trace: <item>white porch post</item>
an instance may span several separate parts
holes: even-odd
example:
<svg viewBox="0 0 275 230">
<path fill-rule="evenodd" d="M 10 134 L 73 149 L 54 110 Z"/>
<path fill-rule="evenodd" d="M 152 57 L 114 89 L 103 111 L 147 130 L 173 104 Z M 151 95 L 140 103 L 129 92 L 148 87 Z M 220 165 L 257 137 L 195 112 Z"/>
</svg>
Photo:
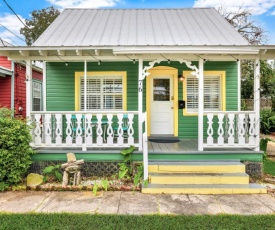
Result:
<svg viewBox="0 0 275 230">
<path fill-rule="evenodd" d="M 14 85 L 15 81 L 14 82 L 15 78 L 14 80 L 15 72 L 15 65 L 13 60 L 12 63 L 12 69 L 11 84 L 11 104 L 12 116 L 14 116 L 14 109 L 15 109 L 14 105 L 14 101 L 15 97 L 14 93 L 15 83 Z"/>
<path fill-rule="evenodd" d="M 86 113 L 87 109 L 87 60 L 84 60 L 84 110 Z M 87 142 L 86 127 L 84 130 L 84 142 L 82 148 L 83 151 L 87 151 L 87 145 L 86 147 Z M 86 117 L 84 120 L 84 125 L 87 125 L 85 124 L 86 120 Z"/>
<path fill-rule="evenodd" d="M 43 89 L 42 93 L 43 101 L 43 111 L 46 111 L 46 107 L 47 109 L 46 104 L 46 61 L 43 61 L 43 80 L 42 85 Z"/>
<path fill-rule="evenodd" d="M 138 123 L 139 135 L 139 151 L 142 151 L 143 147 L 143 143 L 142 139 L 143 135 L 142 128 L 142 122 L 143 102 L 142 104 L 143 97 L 142 99 L 143 93 L 143 78 L 142 74 L 143 66 L 143 59 L 139 59 L 139 63 L 138 72 L 139 76 L 138 77 L 138 119 L 139 125 Z"/>
<path fill-rule="evenodd" d="M 237 66 L 238 70 L 238 84 L 237 82 L 238 86 L 238 111 L 241 111 L 241 62 L 240 59 L 237 63 L 238 67 Z"/>
<path fill-rule="evenodd" d="M 260 136 L 260 61 L 258 56 L 255 60 L 254 73 L 254 105 L 255 119 L 256 123 L 255 126 L 256 142 L 256 146 L 255 151 L 259 151 Z"/>
<path fill-rule="evenodd" d="M 29 118 L 30 118 L 30 113 L 32 110 L 32 64 L 31 60 L 26 60 L 26 117 Z"/>
<path fill-rule="evenodd" d="M 204 66 L 204 62 L 202 58 L 200 58 L 199 61 L 199 89 L 198 108 L 198 149 L 199 151 L 203 151 L 203 119 L 204 101 Z"/>
<path fill-rule="evenodd" d="M 86 113 L 87 107 L 87 60 L 85 60 L 84 63 L 84 110 Z"/>
</svg>

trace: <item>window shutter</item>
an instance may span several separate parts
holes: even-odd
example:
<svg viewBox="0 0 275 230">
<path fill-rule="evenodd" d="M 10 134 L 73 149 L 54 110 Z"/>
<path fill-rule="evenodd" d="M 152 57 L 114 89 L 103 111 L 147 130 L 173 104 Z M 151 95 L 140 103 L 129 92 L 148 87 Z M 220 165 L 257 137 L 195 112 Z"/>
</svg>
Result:
<svg viewBox="0 0 275 230">
<path fill-rule="evenodd" d="M 87 76 L 87 110 L 123 110 L 123 97 L 122 76 Z M 81 110 L 84 110 L 84 78 L 81 78 Z"/>
<path fill-rule="evenodd" d="M 187 77 L 187 105 L 186 105 L 188 113 L 189 112 L 197 112 L 198 106 L 198 79 L 195 77 Z"/>
<path fill-rule="evenodd" d="M 220 76 L 205 76 L 204 79 L 204 110 L 207 111 L 219 111 L 221 106 L 220 107 L 221 102 L 220 97 Z M 190 113 L 199 111 L 198 110 L 198 80 L 196 77 L 192 76 L 188 76 L 186 81 L 187 89 L 186 87 L 187 100 L 186 104 L 187 112 L 191 112 Z"/>
</svg>

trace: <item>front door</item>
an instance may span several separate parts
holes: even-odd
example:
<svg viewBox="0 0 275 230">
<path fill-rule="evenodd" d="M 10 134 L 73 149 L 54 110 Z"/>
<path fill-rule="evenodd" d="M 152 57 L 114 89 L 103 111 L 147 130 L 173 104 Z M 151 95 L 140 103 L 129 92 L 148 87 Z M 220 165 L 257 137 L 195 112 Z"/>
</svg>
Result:
<svg viewBox="0 0 275 230">
<path fill-rule="evenodd" d="M 151 135 L 157 134 L 161 134 L 165 135 L 170 134 L 174 134 L 173 126 L 174 127 L 173 120 L 174 122 L 173 115 L 174 117 L 173 110 L 174 112 L 173 105 L 173 76 L 152 76 L 151 81 L 150 110 L 151 118 L 150 116 L 151 124 Z"/>
</svg>

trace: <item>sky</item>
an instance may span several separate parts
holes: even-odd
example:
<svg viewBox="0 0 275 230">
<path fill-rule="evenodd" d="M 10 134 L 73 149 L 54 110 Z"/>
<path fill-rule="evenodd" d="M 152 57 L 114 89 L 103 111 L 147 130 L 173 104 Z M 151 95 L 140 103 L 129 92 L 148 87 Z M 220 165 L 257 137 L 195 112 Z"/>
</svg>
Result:
<svg viewBox="0 0 275 230">
<path fill-rule="evenodd" d="M 240 7 L 251 10 L 253 20 L 255 24 L 263 28 L 266 33 L 267 39 L 267 44 L 275 45 L 275 0 L 164 0 L 166 1 L 160 0 L 0 0 L 0 38 L 14 45 L 24 46 L 24 38 L 19 31 L 23 26 L 23 25 L 7 6 L 5 2 L 7 2 L 16 13 L 23 21 L 26 19 L 30 19 L 30 13 L 34 10 L 40 10 L 50 6 L 54 6 L 62 11 L 65 8 L 141 8 L 181 8 L 204 7 L 213 7 L 217 8 L 221 6 L 229 10 L 236 10 Z M 21 36 L 21 39 L 17 38 Z"/>
</svg>

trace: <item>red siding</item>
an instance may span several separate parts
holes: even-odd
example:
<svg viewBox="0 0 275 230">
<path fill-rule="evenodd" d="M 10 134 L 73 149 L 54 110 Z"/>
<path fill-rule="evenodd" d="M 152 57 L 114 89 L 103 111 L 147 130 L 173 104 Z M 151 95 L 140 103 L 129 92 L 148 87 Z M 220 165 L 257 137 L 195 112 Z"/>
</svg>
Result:
<svg viewBox="0 0 275 230">
<path fill-rule="evenodd" d="M 9 61 L 7 57 L 3 56 L 0 56 L 0 66 L 10 69 L 11 69 L 11 61 Z"/>
<path fill-rule="evenodd" d="M 14 104 L 16 112 L 16 115 L 20 115 L 24 117 L 26 116 L 26 85 L 25 81 L 26 75 L 26 68 L 23 64 L 15 63 L 14 70 L 15 81 L 14 86 Z M 1 106 L 5 106 L 10 108 L 11 104 L 10 102 L 11 94 L 11 77 L 9 76 L 4 78 L 0 77 L 0 102 Z M 43 77 L 42 73 L 39 72 L 33 69 L 32 74 L 34 79 L 42 81 Z M 9 64 L 7 58 L 1 57 L 0 62 L 0 66 L 7 68 L 8 64 Z M 19 107 L 23 107 L 23 111 L 18 111 Z M 11 63 L 10 61 L 10 65 L 11 67 Z"/>
<path fill-rule="evenodd" d="M 11 94 L 11 78 L 9 77 L 0 77 L 0 107 L 6 107 L 10 108 L 11 104 L 10 102 Z"/>
</svg>

